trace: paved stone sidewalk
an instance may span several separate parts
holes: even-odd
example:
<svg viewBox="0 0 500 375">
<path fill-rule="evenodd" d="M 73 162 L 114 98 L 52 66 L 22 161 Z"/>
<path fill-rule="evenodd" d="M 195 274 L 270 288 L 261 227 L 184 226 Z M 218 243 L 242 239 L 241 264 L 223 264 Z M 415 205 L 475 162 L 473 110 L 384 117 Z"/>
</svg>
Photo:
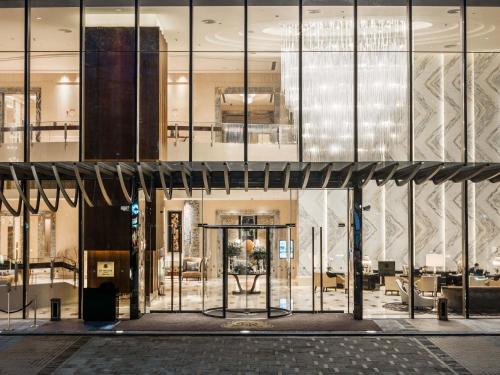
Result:
<svg viewBox="0 0 500 375">
<path fill-rule="evenodd" d="M 460 343 L 468 337 L 447 337 L 445 342 L 435 338 L 417 337 L 298 337 L 282 336 L 266 337 L 244 336 L 163 336 L 159 337 L 143 336 L 103 337 L 80 336 L 22 337 L 17 342 L 1 343 L 12 338 L 0 337 L 0 374 L 135 374 L 332 374 L 499 374 L 500 370 L 491 360 L 485 366 L 481 366 L 480 355 L 500 359 L 500 337 L 474 337 L 477 346 L 487 339 L 475 355 L 476 361 L 461 360 Z"/>
</svg>

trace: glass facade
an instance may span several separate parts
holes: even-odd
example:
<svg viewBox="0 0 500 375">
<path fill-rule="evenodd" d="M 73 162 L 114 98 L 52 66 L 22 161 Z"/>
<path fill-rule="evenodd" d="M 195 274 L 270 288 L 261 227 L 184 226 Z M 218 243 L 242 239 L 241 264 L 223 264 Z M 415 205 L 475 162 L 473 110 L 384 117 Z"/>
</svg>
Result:
<svg viewBox="0 0 500 375">
<path fill-rule="evenodd" d="M 432 4 L 428 2 L 332 1 L 202 1 L 88 1 L 62 0 L 54 2 L 32 1 L 0 1 L 0 161 L 10 174 L 9 163 L 38 163 L 40 170 L 51 171 L 51 162 L 65 162 L 72 178 L 72 162 L 182 162 L 189 174 L 189 162 L 263 162 L 303 162 L 363 162 L 386 166 L 408 162 L 463 163 L 500 163 L 500 72 L 499 6 L 479 1 L 470 6 L 454 1 Z M 211 257 L 198 265 L 210 271 L 193 282 L 181 280 L 187 257 L 201 258 L 203 240 L 217 242 L 216 235 L 193 228 L 202 223 L 224 224 L 216 205 L 224 206 L 225 198 L 203 201 L 201 190 L 188 195 L 176 190 L 174 200 L 140 198 L 139 211 L 145 215 L 140 228 L 158 227 L 153 248 L 147 233 L 139 232 L 146 248 L 132 255 L 128 235 L 135 233 L 121 207 L 129 205 L 116 197 L 120 188 L 145 189 L 130 174 L 124 181 L 105 181 L 111 197 L 101 196 L 102 188 L 95 181 L 83 183 L 92 198 L 100 200 L 96 207 L 83 204 L 77 212 L 65 199 L 56 212 L 44 201 L 36 213 L 24 212 L 14 218 L 4 203 L 0 212 L 0 262 L 2 277 L 32 290 L 39 284 L 52 284 L 59 278 L 64 285 L 69 315 L 80 313 L 78 288 L 95 286 L 102 253 L 106 248 L 123 275 L 135 267 L 139 270 L 133 279 L 144 293 L 135 296 L 128 286 L 120 291 L 121 316 L 130 316 L 129 305 L 138 303 L 140 310 L 206 310 L 218 305 L 223 281 L 222 263 Z M 393 181 L 383 184 L 372 181 L 363 186 L 363 282 L 365 315 L 371 315 L 370 294 L 392 291 L 399 296 L 380 305 L 381 316 L 412 315 L 427 297 L 443 296 L 456 302 L 448 306 L 455 316 L 484 313 L 480 296 L 498 283 L 500 259 L 500 190 L 499 183 L 450 180 L 445 182 L 421 181 L 402 186 Z M 277 262 L 274 307 L 295 310 L 349 311 L 354 293 L 331 294 L 331 288 L 349 291 L 350 207 L 349 188 L 321 190 L 294 191 L 288 215 L 295 224 L 285 246 L 296 246 L 297 256 Z M 180 226 L 184 246 L 192 246 L 195 237 L 197 250 L 182 254 L 164 250 L 171 246 L 169 213 L 186 214 L 201 210 L 198 221 L 191 221 L 188 234 Z M 88 241 L 78 238 L 83 233 L 99 233 L 89 218 L 98 216 L 110 221 L 119 216 L 126 235 Z M 15 210 L 19 197 L 15 184 L 1 180 L 2 194 Z M 403 293 L 417 293 L 413 311 L 392 308 Z M 52 202 L 61 193 L 46 172 L 42 185 Z M 25 181 L 28 201 L 35 206 L 39 188 Z M 229 225 L 253 208 L 241 204 L 239 214 L 226 215 Z M 153 303 L 161 289 L 172 298 Z M 101 207 L 111 200 L 114 212 L 109 214 Z M 273 257 L 279 249 L 279 241 L 271 244 Z M 78 190 L 64 182 L 71 197 Z M 145 214 L 153 204 L 157 217 Z M 22 275 L 12 267 L 20 267 L 31 273 Z M 150 280 L 144 266 L 155 270 Z M 273 224 L 287 224 L 275 215 Z M 464 299 L 470 302 L 466 312 L 461 304 Z M 214 214 L 207 221 L 205 209 Z"/>
</svg>

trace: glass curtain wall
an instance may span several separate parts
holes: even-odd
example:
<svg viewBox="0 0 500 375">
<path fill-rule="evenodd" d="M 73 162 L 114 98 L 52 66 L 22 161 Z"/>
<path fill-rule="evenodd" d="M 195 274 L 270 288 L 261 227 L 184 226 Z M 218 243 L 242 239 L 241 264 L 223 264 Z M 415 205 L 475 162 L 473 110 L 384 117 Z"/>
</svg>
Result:
<svg viewBox="0 0 500 375">
<path fill-rule="evenodd" d="M 66 0 L 61 2 L 56 6 L 47 6 L 42 2 L 38 2 L 31 7 L 30 13 L 31 31 L 29 80 L 30 84 L 30 161 L 75 161 L 79 159 L 80 105 L 79 95 L 80 77 L 80 0 Z"/>
<path fill-rule="evenodd" d="M 463 53 L 460 2 L 432 6 L 416 1 L 413 5 L 412 39 L 413 43 L 412 61 L 413 65 L 412 77 L 413 111 L 413 129 L 414 161 L 461 162 L 463 158 L 464 124 Z M 415 287 L 417 288 L 416 317 L 434 317 L 434 314 L 424 314 L 425 307 L 421 307 L 429 297 L 447 297 L 449 293 L 459 294 L 462 299 L 462 185 L 448 182 L 437 185 L 429 181 L 421 184 L 415 184 L 414 193 L 415 252 L 414 256 L 415 276 Z M 449 309 L 450 317 L 459 317 L 463 313 L 450 304 Z"/>
<path fill-rule="evenodd" d="M 467 31 L 467 112 L 468 116 L 467 137 L 468 162 L 500 162 L 498 126 L 500 117 L 500 94 L 498 90 L 500 77 L 498 69 L 500 62 L 500 42 L 497 31 L 500 26 L 500 6 L 484 5 L 467 7 Z M 469 253 L 467 274 L 469 279 L 469 303 L 471 316 L 499 315 L 498 299 L 494 294 L 499 285 L 500 269 L 500 211 L 498 207 L 500 196 L 500 186 L 497 179 L 495 184 L 487 181 L 474 184 L 468 182 L 468 217 Z"/>
<path fill-rule="evenodd" d="M 156 2 L 156 6 L 151 6 L 151 2 L 145 1 L 140 1 L 140 48 L 139 69 L 140 73 L 139 108 L 139 143 L 141 160 L 155 160 L 184 161 L 189 160 L 189 84 L 190 68 L 189 64 L 190 34 L 189 20 L 190 16 L 189 1 L 181 1 L 172 6 L 169 2 Z"/>
<path fill-rule="evenodd" d="M 78 314 L 78 272 L 79 268 L 78 247 L 78 210 L 68 205 L 61 196 L 57 211 L 53 212 L 45 203 L 41 202 L 39 211 L 35 214 L 30 214 L 29 245 L 29 272 L 28 301 L 36 298 L 37 317 L 50 318 L 50 298 L 61 298 L 61 318 L 76 318 Z M 44 188 L 50 202 L 56 205 L 56 190 L 47 185 Z M 35 205 L 37 190 L 33 187 L 30 191 L 32 204 Z M 74 194 L 74 190 L 68 189 L 69 194 Z"/>
<path fill-rule="evenodd" d="M 13 1 L 8 4 L 0 3 L 0 23 L 2 31 L 0 35 L 0 162 L 20 162 L 24 161 L 25 89 L 25 39 L 24 26 L 25 14 L 24 1 Z M 12 215 L 5 203 L 0 203 L 0 319 L 7 318 L 7 310 L 8 293 L 10 289 L 10 311 L 15 311 L 10 318 L 21 318 L 23 314 L 23 267 L 24 263 L 23 250 L 23 226 L 22 207 L 19 203 L 18 195 L 14 185 L 8 182 L 1 181 L 0 189 L 7 202 L 18 215 Z"/>
<path fill-rule="evenodd" d="M 244 159 L 244 112 L 245 26 L 245 12 L 244 1 L 238 0 L 227 3 L 231 5 L 210 5 L 203 1 L 193 0 L 192 61 L 193 80 L 192 85 L 192 121 L 193 131 L 192 150 L 193 160 L 198 161 L 217 160 L 240 161 Z"/>
<path fill-rule="evenodd" d="M 2 29 L 0 36 L 0 161 L 23 161 L 24 149 L 24 118 L 25 114 L 24 81 L 24 20 L 25 16 L 24 1 L 13 1 L 9 7 L 0 5 L 0 22 Z"/>
<path fill-rule="evenodd" d="M 298 1 L 292 2 L 285 6 L 260 5 L 260 1 L 249 1 L 248 6 L 248 28 L 247 32 L 248 46 L 247 117 L 248 129 L 248 161 L 298 161 L 298 133 L 299 129 L 298 98 L 299 16 Z"/>
<path fill-rule="evenodd" d="M 119 5 L 111 1 L 85 6 L 85 82 L 99 83 L 99 90 L 85 91 L 85 160 L 245 160 L 244 128 L 248 128 L 247 160 L 356 161 L 386 162 L 411 160 L 409 135 L 413 143 L 413 160 L 443 162 L 500 162 L 498 147 L 498 66 L 500 45 L 494 31 L 499 29 L 499 7 L 476 5 L 464 8 L 462 3 L 431 6 L 414 1 L 410 21 L 406 4 L 387 6 L 367 0 L 358 3 L 356 20 L 352 4 L 340 6 L 330 2 L 303 2 L 301 15 L 299 3 L 275 7 L 256 2 L 213 5 L 196 1 L 175 6 L 140 4 L 140 55 L 135 44 L 135 2 L 130 0 Z M 498 280 L 498 185 L 487 182 L 462 184 L 425 182 L 415 186 L 415 210 L 408 206 L 408 190 L 390 183 L 381 188 L 370 182 L 364 189 L 366 211 L 365 250 L 367 275 L 379 272 L 379 285 L 387 288 L 378 268 L 394 261 L 395 275 L 405 275 L 408 233 L 406 214 L 414 215 L 416 283 L 423 297 L 444 295 L 443 290 L 458 285 L 461 272 L 471 277 L 472 311 L 485 312 L 475 293 L 489 293 Z M 32 6 L 29 19 L 25 19 L 24 2 L 10 1 L 8 7 L 0 6 L 0 162 L 78 160 L 80 63 L 79 52 L 80 2 L 65 0 L 55 7 Z M 466 228 L 469 269 L 465 270 L 460 247 Z M 6 184 L 7 197 L 13 206 L 17 206 L 17 194 Z M 29 113 L 29 145 L 24 143 L 25 113 Z M 25 26 L 30 25 L 29 50 L 25 51 Z M 18 258 L 7 240 L 5 256 Z M 390 250 L 390 236 L 397 236 L 398 250 Z M 117 124 L 111 137 L 103 124 Z M 427 293 L 423 276 L 432 276 Z M 465 208 L 469 216 L 464 224 L 461 214 Z M 5 228 L 19 228 L 11 219 Z M 135 134 L 139 135 L 139 156 L 135 143 Z M 23 160 L 28 146 L 31 160 Z M 353 149 L 355 134 L 360 147 Z M 105 69 L 119 65 L 122 69 Z"/>
<path fill-rule="evenodd" d="M 357 152 L 359 161 L 383 162 L 409 160 L 409 86 L 410 82 L 408 33 L 409 29 L 408 6 L 403 2 L 398 5 L 386 5 L 368 0 L 358 3 L 357 16 L 357 89 L 357 123 L 358 147 Z M 408 317 L 408 312 L 407 297 L 412 288 L 408 281 L 408 190 L 407 186 L 400 187 L 391 181 L 381 187 L 371 180 L 363 189 L 363 255 L 362 259 L 363 277 L 363 304 L 364 316 L 371 317 L 397 316 Z"/>
</svg>

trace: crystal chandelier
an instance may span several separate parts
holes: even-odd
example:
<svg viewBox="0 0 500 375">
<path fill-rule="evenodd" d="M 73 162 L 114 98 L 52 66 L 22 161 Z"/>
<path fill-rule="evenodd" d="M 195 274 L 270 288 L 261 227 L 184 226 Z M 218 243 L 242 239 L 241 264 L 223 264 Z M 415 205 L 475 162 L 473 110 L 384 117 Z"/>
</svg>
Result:
<svg viewBox="0 0 500 375">
<path fill-rule="evenodd" d="M 303 82 L 302 105 L 304 160 L 313 161 L 353 161 L 353 117 L 354 113 L 353 92 L 353 20 L 338 19 L 310 21 L 303 24 L 303 61 L 302 78 Z M 405 157 L 407 110 L 407 56 L 406 49 L 407 21 L 403 18 L 364 18 L 359 21 L 358 42 L 358 146 L 360 160 L 391 160 Z M 293 113 L 294 125 L 298 126 L 299 109 L 298 96 L 298 25 L 287 24 L 282 27 L 281 81 L 286 108 Z"/>
</svg>

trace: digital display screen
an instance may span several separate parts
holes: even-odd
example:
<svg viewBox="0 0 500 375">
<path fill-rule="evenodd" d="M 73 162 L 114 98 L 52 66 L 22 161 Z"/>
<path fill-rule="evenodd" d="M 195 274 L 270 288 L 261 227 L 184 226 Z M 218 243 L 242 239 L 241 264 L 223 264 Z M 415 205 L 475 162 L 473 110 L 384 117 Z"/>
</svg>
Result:
<svg viewBox="0 0 500 375">
<path fill-rule="evenodd" d="M 280 240 L 279 243 L 279 255 L 280 259 L 287 259 L 288 257 L 287 241 L 285 240 Z M 290 242 L 290 258 L 294 258 L 294 242 L 292 239 Z"/>
</svg>

